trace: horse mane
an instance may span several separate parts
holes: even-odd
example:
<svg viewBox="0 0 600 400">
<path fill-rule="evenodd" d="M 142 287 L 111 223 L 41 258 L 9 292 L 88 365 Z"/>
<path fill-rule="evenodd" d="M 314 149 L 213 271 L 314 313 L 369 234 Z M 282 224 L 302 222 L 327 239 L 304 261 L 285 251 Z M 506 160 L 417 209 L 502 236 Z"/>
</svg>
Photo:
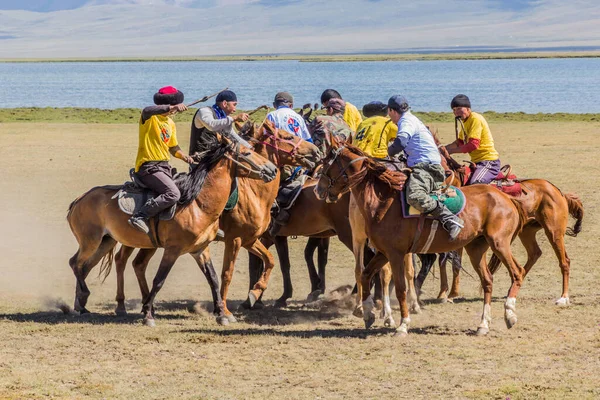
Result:
<svg viewBox="0 0 600 400">
<path fill-rule="evenodd" d="M 184 207 L 190 204 L 198 195 L 202 187 L 208 173 L 217 162 L 221 159 L 228 149 L 229 145 L 227 143 L 213 142 L 207 149 L 204 156 L 200 160 L 198 164 L 194 165 L 190 173 L 182 173 L 175 178 L 175 182 L 179 189 L 181 194 L 178 204 Z"/>
<path fill-rule="evenodd" d="M 366 179 L 368 183 L 373 184 L 377 181 L 385 184 L 392 191 L 401 191 L 404 187 L 408 176 L 402 172 L 389 170 L 385 166 L 369 157 L 361 150 L 359 148 L 349 144 L 345 144 L 345 147 L 354 154 L 361 156 L 367 157 L 364 164 L 367 172 L 364 177 L 359 175 L 357 179 Z"/>
</svg>

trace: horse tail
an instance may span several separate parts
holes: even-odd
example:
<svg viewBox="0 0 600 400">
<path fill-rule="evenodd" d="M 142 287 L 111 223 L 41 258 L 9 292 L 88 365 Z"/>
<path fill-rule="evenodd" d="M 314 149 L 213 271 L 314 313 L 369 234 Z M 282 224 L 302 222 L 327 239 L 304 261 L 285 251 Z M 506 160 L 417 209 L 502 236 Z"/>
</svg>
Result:
<svg viewBox="0 0 600 400">
<path fill-rule="evenodd" d="M 569 236 L 575 237 L 581 232 L 582 228 L 582 223 L 584 212 L 583 204 L 580 198 L 576 195 L 572 193 L 562 194 L 566 200 L 568 204 L 569 213 L 576 221 L 573 228 L 568 228 L 566 234 Z"/>
<path fill-rule="evenodd" d="M 114 246 L 101 260 L 100 270 L 98 275 L 101 279 L 103 284 L 104 283 L 111 271 L 115 253 L 115 248 L 118 246 Z"/>
<path fill-rule="evenodd" d="M 488 267 L 491 274 L 494 275 L 499 268 L 501 264 L 500 260 L 493 252 L 489 262 Z"/>
</svg>

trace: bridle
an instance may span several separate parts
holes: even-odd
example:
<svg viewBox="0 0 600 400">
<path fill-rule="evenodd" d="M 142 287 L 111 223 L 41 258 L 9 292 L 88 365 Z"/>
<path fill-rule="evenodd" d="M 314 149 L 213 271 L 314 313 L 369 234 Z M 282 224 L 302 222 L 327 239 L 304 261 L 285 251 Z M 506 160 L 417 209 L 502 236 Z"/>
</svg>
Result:
<svg viewBox="0 0 600 400">
<path fill-rule="evenodd" d="M 262 178 L 265 175 L 264 168 L 256 164 L 250 157 L 251 152 L 249 151 L 244 154 L 241 150 L 241 144 L 233 142 L 228 146 L 227 152 L 234 152 L 234 157 L 227 154 L 223 156 L 228 159 L 241 168 L 247 171 L 258 175 Z M 246 166 L 242 162 L 238 161 L 240 159 L 251 166 L 250 167 Z"/>
<path fill-rule="evenodd" d="M 340 178 L 344 178 L 344 183 L 352 182 L 350 180 L 360 174 L 365 174 L 367 170 L 366 167 L 351 175 L 347 175 L 347 169 L 354 163 L 367 159 L 368 157 L 364 156 L 360 156 L 352 160 L 345 166 L 342 165 L 341 161 L 338 157 L 346 147 L 342 145 L 340 147 L 332 149 L 330 153 L 334 156 L 323 166 L 322 178 L 326 178 L 329 182 L 326 191 L 327 198 L 329 195 L 329 191 L 336 183 Z M 337 177 L 331 178 L 328 174 L 329 168 L 336 162 L 341 169 L 341 170 Z M 356 183 L 351 184 L 340 193 L 340 195 L 344 194 L 351 190 L 360 180 L 356 180 Z"/>
<path fill-rule="evenodd" d="M 295 141 L 291 139 L 283 139 L 278 136 L 279 129 L 275 127 L 275 133 L 269 131 L 265 128 L 263 128 L 263 135 L 268 138 L 264 141 L 257 140 L 257 143 L 266 146 L 268 146 L 275 149 L 275 155 L 276 159 L 277 167 L 281 167 L 282 165 L 280 162 L 280 156 L 279 152 L 287 154 L 294 159 L 297 154 L 297 151 L 303 140 L 302 138 L 298 136 L 299 141 Z M 280 148 L 278 143 L 287 143 L 292 145 L 293 147 L 291 151 L 285 150 Z"/>
</svg>

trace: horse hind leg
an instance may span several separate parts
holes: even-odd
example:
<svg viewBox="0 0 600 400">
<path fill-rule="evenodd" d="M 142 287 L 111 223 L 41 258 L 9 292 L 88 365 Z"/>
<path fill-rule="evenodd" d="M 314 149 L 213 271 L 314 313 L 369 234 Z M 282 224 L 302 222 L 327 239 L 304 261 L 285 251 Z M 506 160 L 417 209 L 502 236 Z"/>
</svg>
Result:
<svg viewBox="0 0 600 400">
<path fill-rule="evenodd" d="M 267 249 L 260 241 L 261 240 L 257 240 L 249 247 L 247 247 L 247 250 L 259 256 L 264 261 L 265 269 L 259 281 L 255 284 L 253 289 L 249 291 L 249 298 L 252 306 L 259 299 L 267 288 L 271 273 L 274 266 L 274 260 L 272 255 Z"/>
<path fill-rule="evenodd" d="M 74 306 L 74 310 L 80 312 L 80 314 L 86 314 L 90 312 L 85 307 L 90 294 L 90 291 L 85 281 L 91 270 L 94 266 L 98 264 L 105 255 L 115 247 L 116 241 L 109 236 L 104 236 L 99 239 L 81 243 L 79 249 L 76 253 L 69 261 L 71 267 L 77 280 Z"/>
<path fill-rule="evenodd" d="M 320 247 L 321 238 L 309 238 L 305 247 L 304 252 L 304 256 L 308 271 L 311 285 L 311 291 L 307 297 L 307 301 L 310 302 L 316 301 L 320 295 L 324 293 L 320 291 L 320 277 L 314 262 L 314 255 L 315 251 Z M 280 261 L 280 266 L 284 263 Z M 278 249 L 278 256 L 280 253 Z M 318 261 L 320 263 L 320 256 Z"/>
<path fill-rule="evenodd" d="M 554 303 L 559 306 L 566 306 L 570 305 L 568 290 L 569 288 L 570 266 L 570 259 L 567 254 L 564 241 L 564 233 L 554 231 L 552 232 L 546 232 L 558 260 L 562 275 L 562 293 L 560 298 Z"/>
<path fill-rule="evenodd" d="M 218 324 L 223 325 L 228 325 L 230 321 L 225 312 L 225 308 L 219 290 L 219 283 L 217 275 L 212 262 L 208 248 L 203 253 L 192 253 L 191 255 L 194 259 L 205 276 L 210 287 L 213 300 L 213 314 L 215 317 Z"/>
<path fill-rule="evenodd" d="M 123 316 L 127 315 L 127 311 L 125 306 L 124 281 L 124 273 L 126 266 L 128 260 L 134 250 L 134 248 L 122 245 L 118 251 L 115 256 L 115 266 L 117 278 L 117 293 L 115 299 L 117 303 L 115 310 L 115 314 L 119 316 Z"/>
<path fill-rule="evenodd" d="M 489 333 L 489 326 L 491 322 L 491 305 L 493 280 L 492 275 L 487 266 L 485 255 L 489 246 L 484 238 L 480 237 L 467 245 L 465 248 L 473 266 L 479 276 L 484 295 L 484 303 L 481 321 L 476 331 L 476 335 L 481 336 Z"/>
<path fill-rule="evenodd" d="M 395 327 L 396 324 L 393 318 L 392 313 L 391 303 L 390 296 L 390 286 L 392 278 L 392 273 L 391 266 L 387 262 L 380 272 L 380 276 L 382 289 L 383 293 L 383 306 L 381 312 L 381 316 L 384 320 L 384 326 L 389 327 Z"/>
</svg>

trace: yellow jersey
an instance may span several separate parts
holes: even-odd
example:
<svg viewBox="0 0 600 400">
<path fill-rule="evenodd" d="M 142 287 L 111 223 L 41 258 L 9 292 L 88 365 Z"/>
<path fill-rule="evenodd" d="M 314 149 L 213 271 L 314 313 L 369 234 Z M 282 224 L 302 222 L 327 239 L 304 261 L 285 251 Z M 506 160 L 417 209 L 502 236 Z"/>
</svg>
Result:
<svg viewBox="0 0 600 400">
<path fill-rule="evenodd" d="M 345 109 L 344 113 L 343 118 L 346 122 L 353 132 L 357 132 L 358 126 L 362 121 L 362 117 L 360 113 L 356 107 L 350 103 L 346 102 L 345 105 Z"/>
<path fill-rule="evenodd" d="M 176 136 L 176 126 L 174 122 L 170 117 L 161 115 L 153 115 L 143 123 L 141 116 L 139 123 L 139 143 L 135 166 L 135 171 L 138 172 L 141 165 L 150 161 L 170 161 L 170 155 L 169 148 L 177 146 L 178 142 Z"/>
<path fill-rule="evenodd" d="M 398 128 L 396 124 L 391 121 L 388 117 L 378 116 L 373 116 L 362 121 L 358 126 L 356 134 L 351 142 L 368 155 L 377 158 L 384 158 L 388 156 L 388 144 L 396 138 Z"/>
<path fill-rule="evenodd" d="M 461 126 L 458 137 L 466 143 L 471 139 L 475 139 L 479 140 L 479 147 L 469 153 L 472 162 L 475 163 L 483 161 L 494 161 L 499 159 L 499 155 L 494 146 L 494 141 L 490 129 L 486 120 L 480 113 L 472 112 L 468 119 L 463 122 L 464 126 L 464 131 Z"/>
</svg>

